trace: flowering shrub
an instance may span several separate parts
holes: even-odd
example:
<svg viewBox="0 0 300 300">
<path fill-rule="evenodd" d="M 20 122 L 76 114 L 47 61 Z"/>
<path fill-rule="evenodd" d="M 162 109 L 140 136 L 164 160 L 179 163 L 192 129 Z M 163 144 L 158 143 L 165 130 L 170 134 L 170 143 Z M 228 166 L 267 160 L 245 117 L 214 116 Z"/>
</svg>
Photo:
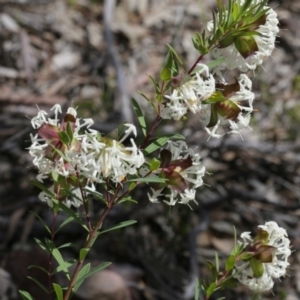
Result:
<svg viewBox="0 0 300 300">
<path fill-rule="evenodd" d="M 189 148 L 182 135 L 164 136 L 155 136 L 155 131 L 164 119 L 177 121 L 188 117 L 189 113 L 198 114 L 200 119 L 206 118 L 205 129 L 209 138 L 219 138 L 228 133 L 236 133 L 240 135 L 244 127 L 248 127 L 253 109 L 254 94 L 251 79 L 244 73 L 262 64 L 263 60 L 273 52 L 278 26 L 278 20 L 275 11 L 267 6 L 267 0 L 230 0 L 227 8 L 218 0 L 218 12 L 213 14 L 213 20 L 207 23 L 207 31 L 196 33 L 192 41 L 195 48 L 199 53 L 199 58 L 188 71 L 174 49 L 170 45 L 160 73 L 160 82 L 152 78 L 156 94 L 156 101 L 147 100 L 157 112 L 157 117 L 149 128 L 137 102 L 133 99 L 133 107 L 137 114 L 143 137 L 142 144 L 136 145 L 137 130 L 134 124 L 120 124 L 115 135 L 103 135 L 93 128 L 93 119 L 78 119 L 76 109 L 70 107 L 60 121 L 61 107 L 55 104 L 52 110 L 55 116 L 48 118 L 47 112 L 40 110 L 31 122 L 37 133 L 31 136 L 31 144 L 29 152 L 38 171 L 37 180 L 33 183 L 41 188 L 40 199 L 48 204 L 53 210 L 53 221 L 59 210 L 63 210 L 70 216 L 63 225 L 72 221 L 77 222 L 88 231 L 87 238 L 79 253 L 72 275 L 69 270 L 70 264 L 64 262 L 59 250 L 54 244 L 55 230 L 51 228 L 51 240 L 38 241 L 39 245 L 49 253 L 49 260 L 56 259 L 60 268 L 66 275 L 69 281 L 68 286 L 64 288 L 52 282 L 53 271 L 49 263 L 49 296 L 54 292 L 58 300 L 67 300 L 76 292 L 83 279 L 105 268 L 109 263 L 102 264 L 90 271 L 90 265 L 84 265 L 85 258 L 99 234 L 104 220 L 111 208 L 121 202 L 131 199 L 130 193 L 140 185 L 145 184 L 149 187 L 148 198 L 151 203 L 164 203 L 173 207 L 176 203 L 190 205 L 191 201 L 196 202 L 196 191 L 203 183 L 205 169 L 197 149 Z M 286 231 L 272 221 L 258 226 L 258 234 L 252 239 L 249 232 L 241 234 L 242 242 L 238 242 L 226 262 L 224 270 L 220 270 L 218 261 L 209 265 L 212 275 L 210 281 L 204 281 L 197 286 L 195 300 L 202 293 L 206 300 L 217 290 L 239 282 L 255 292 L 262 292 L 272 289 L 275 279 L 285 276 L 291 250 Z M 106 207 L 95 223 L 91 222 L 88 211 L 88 203 L 93 197 L 102 199 Z M 83 205 L 86 220 L 69 208 Z M 235 69 L 240 74 L 231 82 L 226 82 L 227 73 Z M 201 62 L 202 58 L 210 52 L 214 60 L 206 65 Z M 27 293 L 21 290 L 22 297 L 27 300 L 33 298 Z M 118 228 L 134 224 L 130 221 L 115 226 Z M 51 181 L 50 188 L 44 185 L 46 179 Z"/>
</svg>

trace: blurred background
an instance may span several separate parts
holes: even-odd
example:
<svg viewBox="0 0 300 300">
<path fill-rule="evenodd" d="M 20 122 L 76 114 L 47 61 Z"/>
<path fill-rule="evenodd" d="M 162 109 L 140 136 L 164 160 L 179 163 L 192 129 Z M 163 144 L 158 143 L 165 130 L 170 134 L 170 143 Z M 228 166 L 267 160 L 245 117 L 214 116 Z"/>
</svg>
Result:
<svg viewBox="0 0 300 300">
<path fill-rule="evenodd" d="M 57 102 L 65 108 L 70 106 L 77 107 L 79 116 L 93 118 L 97 129 L 104 133 L 111 131 L 124 121 L 137 123 L 129 101 L 133 96 L 144 110 L 149 125 L 156 115 L 137 91 L 141 91 L 154 100 L 154 90 L 147 76 L 157 77 L 169 43 L 175 48 L 188 68 L 194 63 L 198 56 L 192 45 L 191 39 L 194 33 L 203 29 L 216 5 L 215 0 L 0 0 L 0 299 L 19 299 L 16 292 L 18 288 L 30 291 L 37 300 L 48 299 L 44 291 L 26 276 L 38 278 L 42 283 L 47 284 L 47 276 L 37 269 L 26 270 L 29 265 L 40 265 L 47 268 L 48 258 L 34 242 L 33 237 L 41 239 L 49 235 L 33 214 L 38 214 L 47 224 L 51 223 L 51 210 L 37 198 L 39 191 L 29 182 L 37 175 L 26 148 L 30 146 L 31 118 L 37 114 L 38 108 L 48 111 Z M 294 252 L 290 260 L 291 267 L 286 278 L 276 283 L 272 292 L 265 294 L 263 299 L 278 299 L 295 300 L 300 299 L 300 236 L 300 205 L 300 130 L 300 2 L 294 0 L 270 1 L 270 7 L 277 8 L 281 29 L 275 51 L 255 73 L 250 73 L 256 96 L 251 124 L 252 130 L 245 130 L 242 135 L 228 135 L 221 139 L 210 141 L 198 116 L 193 115 L 183 122 L 163 122 L 160 131 L 166 133 L 180 133 L 186 136 L 189 144 L 198 148 L 208 172 L 204 179 L 205 184 L 197 194 L 198 205 L 169 207 L 147 202 L 147 188 L 138 190 L 134 196 L 138 204 L 116 206 L 105 221 L 104 228 L 108 228 L 119 222 L 131 219 L 138 220 L 137 224 L 100 237 L 87 259 L 93 264 L 106 261 L 114 262 L 111 267 L 88 280 L 77 293 L 74 299 L 100 300 L 141 300 L 181 300 L 193 298 L 194 278 L 204 279 L 209 275 L 204 263 L 214 260 L 216 250 L 222 263 L 233 247 L 234 241 L 233 225 L 239 234 L 245 231 L 255 232 L 257 225 L 273 220 L 287 229 Z M 70 250 L 62 250 L 66 258 L 73 259 L 85 240 L 85 233 L 77 224 L 65 227 L 57 236 L 56 243 L 61 245 L 68 241 L 75 244 Z M 211 300 L 225 295 L 229 299 L 250 299 L 249 290 L 241 288 L 217 293 Z M 103 204 L 96 202 L 91 205 L 91 215 L 94 220 L 102 212 Z M 61 212 L 58 217 L 58 224 L 62 223 L 66 216 Z M 63 285 L 65 278 L 56 275 L 55 280 Z M 207 56 L 203 61 L 208 62 L 211 58 Z"/>
</svg>

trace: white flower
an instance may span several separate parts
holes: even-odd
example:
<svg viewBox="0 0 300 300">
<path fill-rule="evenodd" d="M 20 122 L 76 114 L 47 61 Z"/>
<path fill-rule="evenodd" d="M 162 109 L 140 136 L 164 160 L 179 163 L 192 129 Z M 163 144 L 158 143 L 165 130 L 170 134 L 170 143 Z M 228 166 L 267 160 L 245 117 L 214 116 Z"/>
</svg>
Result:
<svg viewBox="0 0 300 300">
<path fill-rule="evenodd" d="M 180 86 L 174 89 L 171 95 L 164 95 L 169 100 L 160 104 L 160 116 L 164 119 L 171 119 L 178 120 L 187 114 L 188 110 L 195 114 L 201 110 L 202 105 L 202 101 L 208 98 L 212 95 L 215 90 L 215 81 L 212 75 L 210 74 L 207 66 L 202 64 L 198 64 L 198 69 L 192 79 L 188 81 Z"/>
<path fill-rule="evenodd" d="M 246 74 L 241 74 L 238 81 L 240 88 L 235 94 L 230 96 L 229 100 L 237 106 L 241 110 L 236 119 L 234 120 L 228 119 L 218 114 L 218 122 L 211 128 L 204 128 L 211 137 L 218 138 L 222 137 L 226 133 L 236 133 L 240 134 L 243 128 L 250 128 L 249 125 L 251 114 L 253 111 L 253 103 L 255 96 L 251 90 L 252 86 L 252 82 L 251 81 Z M 210 104 L 205 104 L 207 105 L 203 105 L 203 115 L 206 111 L 207 117 L 210 117 Z M 226 131 L 224 127 L 228 126 L 230 130 Z M 243 106 L 242 102 L 248 102 Z"/>
<path fill-rule="evenodd" d="M 123 137 L 118 141 L 106 137 L 102 137 L 97 131 L 89 128 L 93 125 L 93 119 L 86 119 L 82 120 L 77 117 L 77 111 L 73 108 L 69 108 L 67 112 L 68 116 L 61 121 L 58 116 L 61 111 L 61 107 L 57 104 L 50 110 L 54 111 L 54 118 L 46 118 L 47 113 L 43 111 L 39 111 L 36 117 L 31 120 L 32 126 L 38 129 L 38 134 L 30 136 L 32 144 L 29 148 L 29 152 L 33 159 L 33 163 L 38 169 L 39 173 L 36 178 L 41 182 L 47 177 L 56 181 L 56 174 L 69 179 L 72 175 L 79 179 L 86 179 L 87 185 L 94 189 L 93 182 L 102 182 L 107 178 L 116 183 L 122 182 L 125 177 L 130 174 L 135 174 L 137 169 L 144 163 L 144 158 L 143 154 L 137 147 L 133 139 L 130 139 L 130 146 L 125 146 L 121 143 L 131 134 L 137 135 L 136 127 L 131 124 L 124 124 L 125 128 Z M 68 206 L 71 205 L 78 207 L 82 202 L 79 188 L 74 188 L 71 183 L 68 188 L 73 189 L 74 199 L 67 198 L 63 200 Z M 46 202 L 51 205 L 52 198 L 49 194 L 42 192 L 39 196 L 41 200 Z M 51 187 L 53 192 L 54 186 Z"/>
<path fill-rule="evenodd" d="M 217 74 L 223 81 L 222 71 L 227 69 L 231 70 L 237 68 L 242 72 L 246 72 L 249 70 L 254 70 L 257 66 L 262 64 L 265 57 L 270 56 L 275 47 L 275 42 L 276 36 L 279 30 L 278 25 L 279 22 L 275 11 L 267 6 L 263 9 L 270 8 L 266 13 L 266 20 L 265 24 L 259 26 L 255 31 L 260 34 L 253 36 L 257 44 L 258 50 L 248 57 L 244 59 L 237 49 L 234 44 L 232 44 L 225 48 L 215 48 L 212 52 L 213 57 L 216 59 L 225 59 L 223 63 L 218 66 L 214 69 L 214 73 Z M 212 21 L 207 23 L 207 28 L 210 32 L 213 30 Z M 262 0 L 253 0 L 251 4 L 253 8 L 253 6 L 259 4 Z M 242 4 L 244 3 L 244 0 L 237 0 Z"/>
<path fill-rule="evenodd" d="M 173 206 L 177 203 L 189 205 L 189 201 L 193 201 L 197 203 L 195 199 L 196 189 L 203 184 L 203 177 L 205 173 L 205 168 L 200 161 L 200 155 L 193 150 L 194 149 L 189 149 L 184 141 L 169 141 L 165 149 L 169 150 L 171 154 L 171 159 L 170 163 L 176 172 L 183 178 L 186 183 L 188 187 L 181 191 L 174 188 L 172 186 L 168 187 L 168 191 L 164 193 L 164 189 L 154 190 L 156 189 L 151 188 L 152 194 L 148 193 L 148 197 L 151 202 L 156 203 L 160 202 L 156 199 L 160 196 L 164 196 L 164 202 L 169 205 Z M 186 167 L 182 167 L 179 162 L 187 161 L 187 160 L 191 159 L 191 165 Z M 143 168 L 143 174 L 147 174 L 149 172 Z M 156 176 L 155 174 L 151 174 L 151 176 Z M 171 164 L 175 161 L 174 165 Z M 158 170 L 159 173 L 162 170 Z M 168 166 L 165 168 L 168 169 Z"/>
<path fill-rule="evenodd" d="M 263 270 L 262 276 L 257 278 L 253 276 L 253 272 L 250 266 L 250 262 L 246 261 L 236 265 L 234 270 L 233 277 L 249 287 L 252 290 L 259 292 L 270 290 L 274 285 L 273 278 L 278 278 L 285 276 L 287 267 L 289 266 L 288 259 L 291 253 L 290 246 L 290 241 L 287 236 L 286 230 L 278 226 L 277 222 L 271 221 L 257 227 L 268 233 L 266 244 L 264 242 L 262 245 L 272 246 L 272 262 L 262 262 Z M 247 247 L 255 246 L 259 248 L 259 241 L 253 241 L 249 232 L 245 232 L 240 236 L 243 240 L 244 249 Z"/>
<path fill-rule="evenodd" d="M 81 167 L 82 175 L 96 182 L 101 182 L 106 178 L 110 178 L 113 182 L 120 183 L 129 174 L 135 174 L 138 168 L 141 167 L 145 160 L 142 152 L 137 147 L 133 139 L 130 139 L 131 146 L 124 146 L 121 142 L 131 133 L 136 134 L 136 129 L 134 125 L 130 124 L 124 124 L 127 128 L 125 131 L 125 135 L 118 141 L 104 137 L 99 141 L 97 137 L 92 135 L 85 137 L 84 142 L 83 156 L 86 153 L 85 162 L 82 169 Z"/>
</svg>

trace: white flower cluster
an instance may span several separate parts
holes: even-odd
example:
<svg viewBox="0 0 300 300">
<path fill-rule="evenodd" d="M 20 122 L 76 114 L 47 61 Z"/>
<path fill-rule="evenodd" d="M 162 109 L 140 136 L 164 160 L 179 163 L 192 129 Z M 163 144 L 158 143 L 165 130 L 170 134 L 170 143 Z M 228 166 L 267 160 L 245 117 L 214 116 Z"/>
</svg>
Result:
<svg viewBox="0 0 300 300">
<path fill-rule="evenodd" d="M 60 140 L 59 133 L 66 131 L 66 124 L 59 119 L 59 115 L 62 111 L 60 105 L 54 105 L 52 109 L 54 112 L 54 118 L 47 118 L 47 112 L 41 110 L 31 121 L 33 128 L 39 129 L 36 135 L 31 135 L 32 144 L 29 148 L 30 155 L 33 156 L 33 163 L 39 170 L 38 180 L 42 181 L 54 172 L 64 177 L 79 176 L 87 180 L 87 186 L 90 190 L 94 190 L 94 182 L 102 182 L 107 178 L 116 183 L 120 183 L 129 174 L 135 174 L 137 169 L 144 163 L 144 158 L 143 154 L 136 146 L 133 139 L 130 139 L 131 146 L 125 146 L 121 143 L 131 134 L 137 135 L 135 126 L 131 124 L 124 124 L 125 129 L 123 138 L 118 141 L 105 137 L 101 137 L 97 131 L 90 128 L 94 123 L 92 119 L 82 119 L 76 118 L 77 114 L 75 108 L 69 108 L 66 114 L 74 117 L 73 139 L 67 147 Z M 78 189 L 74 189 L 73 193 L 78 196 L 74 200 L 66 199 L 65 203 L 76 206 L 80 205 L 81 196 Z M 51 205 L 51 196 L 43 192 L 39 195 L 41 199 Z M 56 154 L 56 156 L 49 156 L 49 152 Z M 54 192 L 54 187 L 49 190 Z M 86 128 L 82 133 L 83 128 Z M 57 148 L 60 152 L 56 151 Z"/>
<path fill-rule="evenodd" d="M 249 124 L 253 107 L 254 94 L 251 90 L 253 85 L 245 73 L 240 75 L 238 81 L 241 89 L 232 95 L 228 96 L 228 99 L 220 100 L 219 104 L 215 105 L 213 99 L 214 95 L 218 90 L 218 83 L 215 83 L 214 74 L 224 86 L 229 85 L 224 78 L 224 72 L 230 70 L 237 69 L 243 73 L 254 69 L 263 62 L 264 58 L 270 56 L 275 47 L 275 42 L 276 36 L 279 30 L 278 25 L 279 22 L 275 11 L 267 6 L 265 6 L 266 13 L 256 20 L 251 24 L 240 24 L 236 26 L 249 26 L 249 30 L 253 30 L 257 33 L 249 38 L 249 49 L 244 45 L 246 58 L 244 58 L 237 48 L 235 42 L 230 43 L 228 47 L 214 47 L 211 52 L 214 59 L 222 61 L 212 69 L 213 76 L 209 71 L 208 66 L 199 63 L 192 79 L 173 89 L 171 95 L 165 95 L 165 101 L 159 105 L 159 110 L 161 118 L 179 120 L 183 118 L 189 111 L 201 115 L 200 120 L 207 119 L 212 115 L 211 108 L 215 106 L 214 116 L 217 120 L 216 122 L 208 123 L 210 127 L 205 128 L 210 137 L 219 138 L 228 133 L 236 133 L 241 134 L 242 128 L 249 128 Z M 234 103 L 240 108 L 240 114 L 232 116 L 226 111 L 226 107 L 222 108 L 222 104 L 226 105 Z M 259 6 L 262 0 L 253 0 L 247 10 L 252 13 L 255 6 Z M 213 21 L 209 21 L 207 25 L 208 30 L 213 33 Z M 246 0 L 235 0 L 239 5 L 243 5 Z M 246 43 L 247 39 L 236 42 L 238 43 Z M 242 36 L 244 28 L 241 28 L 241 36 Z M 248 102 L 242 106 L 240 102 Z M 221 13 L 226 15 L 226 11 Z M 251 51 L 251 47 L 256 49 Z M 257 48 L 252 43 L 256 44 Z M 227 100 L 231 101 L 226 103 Z"/>
<path fill-rule="evenodd" d="M 241 74 L 238 80 L 240 86 L 240 90 L 236 92 L 233 96 L 230 97 L 230 101 L 231 101 L 237 105 L 241 111 L 238 115 L 236 120 L 229 119 L 219 116 L 219 119 L 216 125 L 212 128 L 205 127 L 206 132 L 212 137 L 219 138 L 223 136 L 226 132 L 223 127 L 229 124 L 229 129 L 228 133 L 236 133 L 240 134 L 241 130 L 244 128 L 249 128 L 249 124 L 252 111 L 253 113 L 253 103 L 255 96 L 253 92 L 251 91 L 252 87 L 252 82 L 246 74 Z M 205 105 L 208 117 L 210 114 L 209 110 L 208 105 Z M 241 105 L 242 102 L 247 102 L 247 105 Z"/>
<path fill-rule="evenodd" d="M 198 64 L 200 71 L 196 72 L 194 77 L 179 87 L 174 89 L 171 95 L 164 96 L 169 100 L 167 102 L 160 104 L 160 116 L 164 119 L 171 119 L 178 120 L 185 116 L 189 110 L 194 114 L 201 111 L 202 107 L 202 101 L 210 97 L 214 93 L 215 89 L 215 81 L 214 77 L 210 74 L 207 66 L 203 64 Z"/>
<path fill-rule="evenodd" d="M 196 202 L 195 198 L 196 190 L 199 187 L 203 184 L 203 177 L 205 173 L 205 168 L 200 161 L 200 155 L 192 149 L 188 148 L 187 144 L 183 141 L 169 141 L 165 149 L 169 150 L 172 156 L 171 163 L 174 162 L 187 159 L 189 157 L 191 158 L 192 162 L 191 166 L 182 170 L 179 166 L 175 168 L 188 185 L 188 187 L 182 191 L 175 190 L 172 187 L 168 188 L 168 193 L 162 193 L 165 188 L 159 189 L 155 189 L 151 188 L 152 194 L 148 193 L 149 200 L 153 203 L 159 203 L 158 196 L 164 198 L 164 202 L 170 206 L 174 206 L 177 202 L 181 204 L 185 204 L 189 205 L 189 202 L 192 201 Z M 143 168 L 142 173 L 147 174 L 150 170 L 146 168 Z"/>
<path fill-rule="evenodd" d="M 265 57 L 270 56 L 275 47 L 275 42 L 276 36 L 279 31 L 278 24 L 279 23 L 276 12 L 268 6 L 265 6 L 264 9 L 269 9 L 266 13 L 266 20 L 265 24 L 259 26 L 255 31 L 260 34 L 253 36 L 256 42 L 258 47 L 258 51 L 256 51 L 250 56 L 244 59 L 237 49 L 234 44 L 232 44 L 225 48 L 215 48 L 212 52 L 213 57 L 216 59 L 224 59 L 224 62 L 214 69 L 214 71 L 219 77 L 223 79 L 222 72 L 227 69 L 228 70 L 232 70 L 238 68 L 242 72 L 246 72 L 249 70 L 254 70 L 257 66 L 262 64 Z M 213 21 L 209 21 L 206 28 L 211 32 L 213 28 Z M 253 0 L 250 7 L 252 7 L 261 3 L 261 0 Z M 238 0 L 242 6 L 245 1 L 243 0 Z"/>
<path fill-rule="evenodd" d="M 290 246 L 290 240 L 288 239 L 286 230 L 278 226 L 277 222 L 272 221 L 264 223 L 266 224 L 258 227 L 260 228 L 268 233 L 268 240 L 267 245 L 272 246 L 274 250 L 272 254 L 272 261 L 268 263 L 263 263 L 263 275 L 257 278 L 253 276 L 253 272 L 248 261 L 241 264 L 235 267 L 235 271 L 233 277 L 240 281 L 243 284 L 247 286 L 252 290 L 258 292 L 268 291 L 273 288 L 274 283 L 273 279 L 279 278 L 285 276 L 287 267 L 289 266 L 288 259 L 291 253 Z M 245 247 L 253 242 L 253 240 L 250 235 L 250 232 L 245 232 L 240 236 L 243 240 L 243 244 Z"/>
</svg>

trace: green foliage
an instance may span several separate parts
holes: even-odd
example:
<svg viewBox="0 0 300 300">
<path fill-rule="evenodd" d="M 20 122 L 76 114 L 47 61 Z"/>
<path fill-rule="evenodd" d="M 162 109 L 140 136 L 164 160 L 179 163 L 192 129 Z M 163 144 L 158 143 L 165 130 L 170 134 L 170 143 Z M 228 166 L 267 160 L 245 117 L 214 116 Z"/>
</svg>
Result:
<svg viewBox="0 0 300 300">
<path fill-rule="evenodd" d="M 85 265 L 80 271 L 76 279 L 76 280 L 75 284 L 73 288 L 73 292 L 75 292 L 80 286 L 83 282 L 84 280 L 93 275 L 108 267 L 111 263 L 109 262 L 105 262 L 90 270 L 90 264 Z"/>
<path fill-rule="evenodd" d="M 160 73 L 160 77 L 162 81 L 166 82 L 170 80 L 179 74 L 179 69 L 178 62 L 181 66 L 182 64 L 182 62 L 179 57 L 175 50 L 169 45 L 167 45 L 169 49 L 168 51 L 164 62 Z"/>
<path fill-rule="evenodd" d="M 234 268 L 236 260 L 234 256 L 232 255 L 230 255 L 227 260 L 226 262 L 225 269 L 228 273 L 230 271 Z"/>
<path fill-rule="evenodd" d="M 128 220 L 126 221 L 120 222 L 120 223 L 108 229 L 100 231 L 98 234 L 99 235 L 115 230 L 122 228 L 127 227 L 136 223 L 138 222 L 135 220 Z"/>
<path fill-rule="evenodd" d="M 34 299 L 28 292 L 21 290 L 19 290 L 19 294 L 20 294 L 23 300 L 34 300 Z"/>
<path fill-rule="evenodd" d="M 199 300 L 200 294 L 200 283 L 198 277 L 196 280 L 195 290 L 194 294 L 195 292 L 195 296 L 194 300 Z"/>
<path fill-rule="evenodd" d="M 153 152 L 161 148 L 171 139 L 185 139 L 185 137 L 179 134 L 173 134 L 175 135 L 162 136 L 158 138 L 154 139 L 156 140 L 150 144 L 146 147 L 144 151 L 144 155 L 147 156 Z"/>
<path fill-rule="evenodd" d="M 53 287 L 57 298 L 57 300 L 63 300 L 63 292 L 61 286 L 55 283 L 53 283 Z"/>
<path fill-rule="evenodd" d="M 137 116 L 140 126 L 142 130 L 143 135 L 146 136 L 147 134 L 147 128 L 144 116 L 143 115 L 142 111 L 139 105 L 135 99 L 133 97 L 132 100 L 132 104 Z"/>
</svg>

